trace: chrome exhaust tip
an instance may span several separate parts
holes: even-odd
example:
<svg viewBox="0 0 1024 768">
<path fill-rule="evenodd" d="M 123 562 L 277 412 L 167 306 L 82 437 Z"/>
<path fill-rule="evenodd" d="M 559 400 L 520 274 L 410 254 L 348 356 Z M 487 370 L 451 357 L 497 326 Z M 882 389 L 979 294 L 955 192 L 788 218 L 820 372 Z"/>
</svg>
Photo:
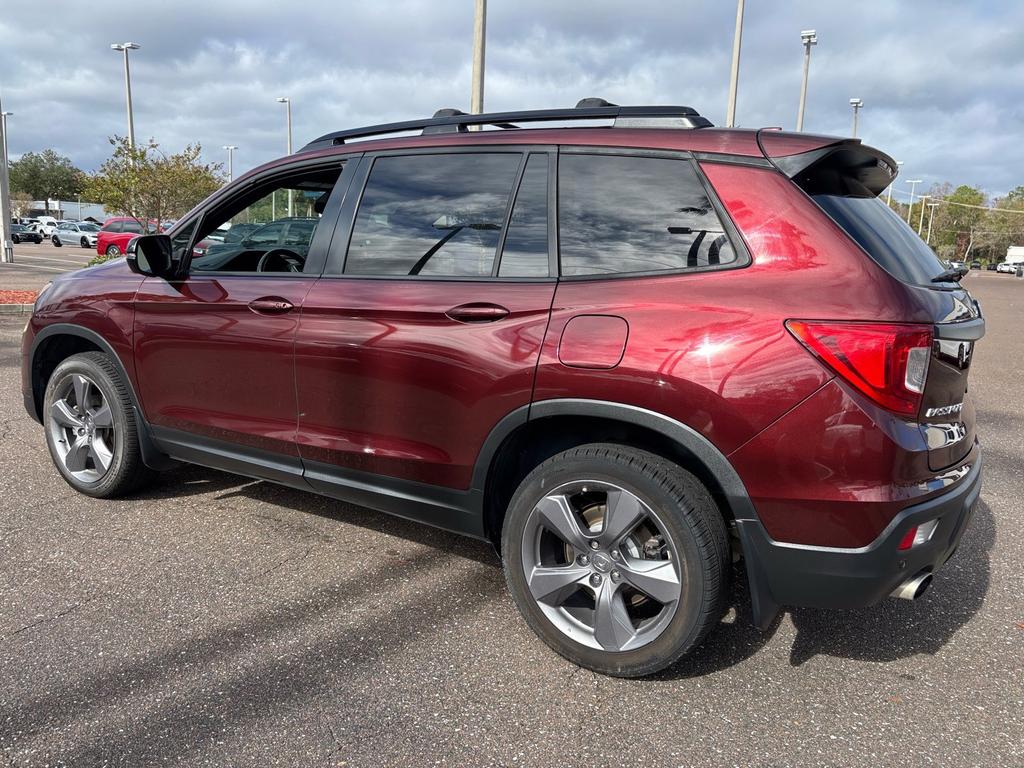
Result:
<svg viewBox="0 0 1024 768">
<path fill-rule="evenodd" d="M 916 600 L 928 589 L 932 581 L 932 574 L 928 572 L 923 572 L 900 585 L 891 593 L 890 597 L 910 600 Z"/>
</svg>

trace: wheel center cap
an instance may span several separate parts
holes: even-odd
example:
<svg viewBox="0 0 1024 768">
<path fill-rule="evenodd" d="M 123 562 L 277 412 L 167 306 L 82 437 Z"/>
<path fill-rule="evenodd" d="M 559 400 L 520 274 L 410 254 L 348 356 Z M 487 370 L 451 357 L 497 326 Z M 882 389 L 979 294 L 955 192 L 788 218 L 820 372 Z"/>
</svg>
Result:
<svg viewBox="0 0 1024 768">
<path fill-rule="evenodd" d="M 613 566 L 613 562 L 609 556 L 602 552 L 596 552 L 591 557 L 591 562 L 595 570 L 604 573 L 606 573 L 611 570 Z"/>
</svg>

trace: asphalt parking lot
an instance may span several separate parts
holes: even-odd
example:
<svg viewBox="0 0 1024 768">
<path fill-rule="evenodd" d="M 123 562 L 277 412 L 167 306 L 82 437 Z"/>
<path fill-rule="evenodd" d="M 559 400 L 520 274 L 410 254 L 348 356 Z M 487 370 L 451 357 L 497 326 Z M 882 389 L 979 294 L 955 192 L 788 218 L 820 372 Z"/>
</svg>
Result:
<svg viewBox="0 0 1024 768">
<path fill-rule="evenodd" d="M 78 246 L 55 247 L 50 241 L 44 240 L 41 244 L 29 243 L 21 243 L 14 245 L 14 263 L 0 263 L 0 290 L 6 289 L 17 290 L 38 290 L 57 274 L 81 268 L 97 255 L 95 249 L 84 249 Z"/>
<path fill-rule="evenodd" d="M 18 380 L 20 319 L 0 319 L 0 752 L 9 765 L 372 765 L 395 766 L 814 765 L 1024 765 L 1024 509 L 1024 402 L 1019 393 L 1024 370 L 1024 280 L 983 272 L 965 282 L 985 306 L 990 331 L 976 352 L 972 380 L 987 464 L 982 502 L 957 554 L 921 601 L 888 601 L 874 609 L 843 612 L 792 610 L 766 634 L 750 627 L 741 583 L 736 590 L 737 608 L 694 655 L 652 680 L 628 681 L 598 677 L 560 660 L 529 632 L 506 595 L 498 560 L 485 545 L 315 496 L 196 467 L 173 471 L 142 497 L 110 502 L 75 495 L 52 470 L 40 428 L 23 413 Z"/>
</svg>

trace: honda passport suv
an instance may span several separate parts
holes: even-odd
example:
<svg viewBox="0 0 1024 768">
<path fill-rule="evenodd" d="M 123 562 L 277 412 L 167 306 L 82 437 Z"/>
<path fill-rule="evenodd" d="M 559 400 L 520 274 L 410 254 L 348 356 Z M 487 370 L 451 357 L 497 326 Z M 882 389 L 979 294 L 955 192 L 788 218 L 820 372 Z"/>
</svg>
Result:
<svg viewBox="0 0 1024 768">
<path fill-rule="evenodd" d="M 444 109 L 432 118 L 327 134 L 292 155 L 251 171 L 211 196 L 166 232 L 135 238 L 124 258 L 60 277 L 40 294 L 23 338 L 23 391 L 27 411 L 41 424 L 57 470 L 74 489 L 97 498 L 132 493 L 160 471 L 185 461 L 314 492 L 493 542 L 501 554 L 510 593 L 528 624 L 551 648 L 579 665 L 611 675 L 641 676 L 666 667 L 700 643 L 725 612 L 732 572 L 745 570 L 753 623 L 768 629 L 782 606 L 860 607 L 894 596 L 916 599 L 959 544 L 979 494 L 982 468 L 967 380 L 975 345 L 986 328 L 978 305 L 922 241 L 878 197 L 897 173 L 892 158 L 855 140 L 766 130 L 721 130 L 687 107 L 620 107 L 589 98 L 573 109 L 477 115 Z M 252 234 L 232 246 L 229 259 L 194 247 L 212 233 L 243 223 Z"/>
</svg>

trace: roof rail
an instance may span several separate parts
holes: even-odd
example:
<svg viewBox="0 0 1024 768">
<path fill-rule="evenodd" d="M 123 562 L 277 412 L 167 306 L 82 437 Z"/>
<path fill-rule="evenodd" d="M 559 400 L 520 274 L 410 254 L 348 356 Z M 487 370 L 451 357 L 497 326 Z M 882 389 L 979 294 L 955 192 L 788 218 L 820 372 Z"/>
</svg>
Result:
<svg viewBox="0 0 1024 768">
<path fill-rule="evenodd" d="M 430 118 L 383 124 L 328 133 L 305 145 L 299 152 L 316 150 L 345 144 L 346 140 L 421 130 L 422 135 L 463 132 L 473 125 L 491 125 L 506 129 L 519 129 L 517 123 L 612 119 L 616 128 L 707 128 L 713 124 L 689 106 L 619 106 L 597 98 L 585 98 L 580 101 L 575 108 L 477 114 L 467 114 L 456 109 L 440 109 Z"/>
</svg>

